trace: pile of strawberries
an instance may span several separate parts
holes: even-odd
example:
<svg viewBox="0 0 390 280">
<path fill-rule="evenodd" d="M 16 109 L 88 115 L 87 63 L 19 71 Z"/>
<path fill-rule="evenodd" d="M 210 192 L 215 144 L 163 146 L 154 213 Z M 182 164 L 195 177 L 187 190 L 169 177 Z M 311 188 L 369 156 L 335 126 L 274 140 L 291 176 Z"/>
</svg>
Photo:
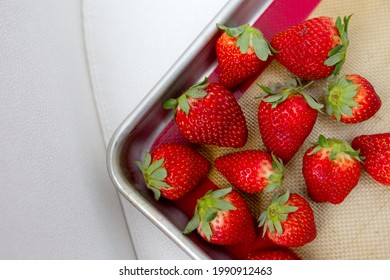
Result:
<svg viewBox="0 0 390 280">
<path fill-rule="evenodd" d="M 256 76 L 267 61 L 272 56 L 295 76 L 283 85 L 259 85 L 259 90 L 265 93 L 258 107 L 258 121 L 261 138 L 266 150 L 243 150 L 220 156 L 212 164 L 230 183 L 233 187 L 211 190 L 197 200 L 193 217 L 184 230 L 186 234 L 196 229 L 199 235 L 212 244 L 224 245 L 249 244 L 256 240 L 256 228 L 246 201 L 234 188 L 246 193 L 273 192 L 273 198 L 258 219 L 263 235 L 283 249 L 251 252 L 244 258 L 251 259 L 300 259 L 287 247 L 300 247 L 314 240 L 317 233 L 313 211 L 308 201 L 298 194 L 278 191 L 278 187 L 282 185 L 285 171 L 284 165 L 295 155 L 313 129 L 318 113 L 324 111 L 336 121 L 348 124 L 363 122 L 372 117 L 381 108 L 381 101 L 369 81 L 357 74 L 343 75 L 339 74 L 346 57 L 348 46 L 348 26 L 351 16 L 334 19 L 326 16 L 310 19 L 277 34 L 268 42 L 259 30 L 248 25 L 230 28 L 222 25 L 216 25 L 224 31 L 216 43 L 216 52 L 220 71 L 219 83 L 209 83 L 207 78 L 191 87 L 178 98 L 166 100 L 164 109 L 174 109 L 174 119 L 179 131 L 188 141 L 202 145 L 212 145 L 223 147 L 242 148 L 247 142 L 248 130 L 242 110 L 230 90 L 245 81 Z M 390 133 L 356 136 L 351 144 L 345 141 L 320 135 L 317 142 L 304 153 L 302 172 L 311 200 L 317 203 L 341 204 L 358 182 L 363 167 L 373 179 L 384 185 L 390 185 Z M 176 200 L 184 196 L 199 185 L 210 171 L 211 163 L 193 148 L 180 144 L 169 143 L 158 146 L 152 154 L 145 152 L 144 162 L 136 162 L 144 176 L 147 187 L 152 190 L 156 199 L 162 196 L 167 199 Z M 306 92 L 314 80 L 328 79 L 324 105 Z"/>
</svg>

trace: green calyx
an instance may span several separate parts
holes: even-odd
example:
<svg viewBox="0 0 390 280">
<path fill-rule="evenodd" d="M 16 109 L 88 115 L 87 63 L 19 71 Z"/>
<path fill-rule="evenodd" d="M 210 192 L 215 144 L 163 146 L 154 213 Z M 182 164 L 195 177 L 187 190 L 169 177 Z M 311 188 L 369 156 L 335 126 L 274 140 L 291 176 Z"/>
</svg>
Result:
<svg viewBox="0 0 390 280">
<path fill-rule="evenodd" d="M 302 95 L 310 107 L 320 112 L 324 105 L 318 102 L 315 98 L 308 94 L 303 91 L 313 83 L 313 81 L 303 86 L 299 79 L 289 78 L 284 86 L 279 84 L 273 84 L 268 87 L 260 84 L 256 84 L 268 95 L 262 100 L 272 104 L 272 108 L 275 108 L 279 104 L 285 101 L 289 96 L 293 94 L 297 94 Z"/>
<path fill-rule="evenodd" d="M 161 166 L 164 164 L 164 158 L 157 160 L 152 163 L 152 158 L 150 153 L 145 152 L 143 162 L 137 161 L 136 162 L 137 167 L 142 171 L 147 187 L 148 188 L 153 191 L 155 199 L 158 200 L 161 195 L 161 188 L 167 188 L 171 186 L 164 181 L 167 176 L 167 170 Z"/>
<path fill-rule="evenodd" d="M 345 76 L 338 78 L 334 77 L 329 77 L 329 84 L 326 90 L 325 100 L 326 104 L 326 111 L 329 116 L 334 116 L 339 121 L 340 121 L 342 114 L 348 116 L 353 116 L 353 108 L 359 105 L 354 99 L 357 94 L 357 90 L 360 85 L 358 84 L 354 84 L 352 80 L 348 80 Z"/>
<path fill-rule="evenodd" d="M 259 216 L 259 227 L 263 226 L 263 237 L 268 229 L 271 234 L 274 234 L 276 231 L 279 235 L 283 235 L 283 230 L 282 223 L 286 221 L 289 214 L 298 210 L 299 207 L 291 206 L 287 203 L 289 199 L 290 195 L 289 191 L 287 191 L 283 194 L 275 194 L 272 199 L 271 202 L 263 213 Z"/>
<path fill-rule="evenodd" d="M 202 81 L 196 84 L 191 87 L 178 98 L 176 99 L 171 98 L 164 102 L 163 104 L 163 108 L 166 109 L 173 109 L 178 107 L 185 112 L 186 116 L 187 114 L 188 116 L 190 109 L 189 99 L 198 99 L 203 98 L 208 94 L 205 90 L 208 85 L 209 85 L 207 76 L 203 81 Z"/>
<path fill-rule="evenodd" d="M 312 145 L 315 145 L 314 149 L 308 155 L 312 155 L 323 149 L 327 149 L 330 148 L 329 159 L 333 161 L 346 154 L 356 159 L 361 162 L 362 162 L 361 158 L 359 156 L 360 151 L 359 150 L 357 151 L 352 148 L 351 145 L 346 142 L 345 141 L 333 138 L 326 138 L 325 136 L 321 135 L 320 134 L 318 141 Z"/>
<path fill-rule="evenodd" d="M 285 168 L 283 164 L 282 160 L 277 157 L 272 153 L 272 158 L 273 160 L 272 165 L 274 172 L 274 173 L 269 176 L 268 179 L 269 183 L 267 187 L 265 189 L 266 192 L 272 192 L 278 188 L 282 184 L 284 176 Z"/>
<path fill-rule="evenodd" d="M 333 73 L 335 75 L 339 74 L 341 68 L 344 63 L 346 58 L 346 54 L 349 43 L 348 34 L 348 27 L 349 21 L 352 15 L 351 15 L 343 17 L 343 21 L 340 17 L 337 17 L 335 24 L 336 24 L 341 40 L 341 44 L 338 45 L 333 48 L 328 54 L 328 58 L 324 62 L 325 65 L 330 66 L 335 66 Z"/>
<path fill-rule="evenodd" d="M 189 233 L 196 229 L 200 225 L 202 231 L 208 240 L 211 238 L 212 232 L 210 224 L 214 219 L 218 213 L 218 211 L 227 211 L 236 209 L 230 202 L 223 199 L 224 197 L 232 191 L 232 188 L 224 188 L 217 190 L 208 192 L 201 198 L 198 201 L 195 209 L 193 218 L 189 222 L 183 232 L 185 234 Z"/>
<path fill-rule="evenodd" d="M 246 54 L 250 46 L 252 47 L 257 57 L 261 60 L 265 62 L 272 53 L 278 53 L 269 43 L 264 37 L 261 31 L 254 27 L 252 27 L 246 24 L 238 27 L 227 27 L 221 24 L 217 24 L 218 28 L 226 32 L 227 35 L 233 38 L 237 37 L 236 46 L 239 47 L 242 54 Z"/>
</svg>

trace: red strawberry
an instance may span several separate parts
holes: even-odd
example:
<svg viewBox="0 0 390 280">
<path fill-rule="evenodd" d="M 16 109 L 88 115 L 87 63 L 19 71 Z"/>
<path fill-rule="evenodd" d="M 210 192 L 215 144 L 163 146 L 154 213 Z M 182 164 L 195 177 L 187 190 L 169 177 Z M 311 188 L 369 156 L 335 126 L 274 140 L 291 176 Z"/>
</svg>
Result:
<svg viewBox="0 0 390 280">
<path fill-rule="evenodd" d="M 347 48 L 349 43 L 347 34 L 348 24 L 351 16 L 344 17 L 343 23 L 339 16 L 336 21 L 332 18 L 324 16 L 310 19 L 277 34 L 272 38 L 271 43 L 272 47 L 279 52 L 275 53 L 275 58 L 291 72 L 298 77 L 305 80 L 313 80 L 325 78 L 332 74 L 338 74 L 345 60 Z"/>
<path fill-rule="evenodd" d="M 153 191 L 156 200 L 160 199 L 160 195 L 171 200 L 175 200 L 181 197 L 190 191 L 206 176 L 210 169 L 210 164 L 207 159 L 196 151 L 184 145 L 178 144 L 164 144 L 155 149 L 155 151 L 151 154 L 146 152 L 142 163 L 138 161 L 136 163 L 139 168 L 142 172 L 148 188 Z"/>
<path fill-rule="evenodd" d="M 285 248 L 274 243 L 269 239 L 267 235 L 262 235 L 261 233 L 263 229 L 264 228 L 258 227 L 256 229 L 257 233 L 257 237 L 255 241 L 249 244 L 244 245 L 240 244 L 225 246 L 225 248 L 230 254 L 234 256 L 238 259 L 245 259 L 250 252 L 254 251 L 273 250 L 283 248 Z"/>
<path fill-rule="evenodd" d="M 318 103 L 313 97 L 303 92 L 303 86 L 298 87 L 295 80 L 289 81 L 291 88 L 287 88 L 276 91 L 270 89 L 264 86 L 258 85 L 269 95 L 260 102 L 258 110 L 258 120 L 261 137 L 264 144 L 268 151 L 273 153 L 286 164 L 296 153 L 312 130 L 317 118 L 317 111 L 321 109 L 323 105 Z"/>
<path fill-rule="evenodd" d="M 224 175 L 231 184 L 239 189 L 248 193 L 255 193 L 264 190 L 271 192 L 281 185 L 283 178 L 284 168 L 282 162 L 274 156 L 260 150 L 248 150 L 246 151 L 236 152 L 222 156 L 216 159 L 214 163 L 215 168 Z"/>
<path fill-rule="evenodd" d="M 291 249 L 285 248 L 281 249 L 272 250 L 258 251 L 254 251 L 249 253 L 246 259 L 249 260 L 301 260 L 301 258 L 294 252 Z"/>
<path fill-rule="evenodd" d="M 261 214 L 259 219 L 260 223 L 259 226 L 264 226 L 263 234 L 267 234 L 271 241 L 279 245 L 289 247 L 297 247 L 302 246 L 314 240 L 316 236 L 316 227 L 314 219 L 314 215 L 311 207 L 307 200 L 297 194 L 290 194 L 288 191 L 281 195 L 275 194 L 266 210 Z"/>
<path fill-rule="evenodd" d="M 303 174 L 309 195 L 314 202 L 329 202 L 333 204 L 338 204 L 342 202 L 357 184 L 359 180 L 361 167 L 360 164 L 359 152 L 354 150 L 347 142 L 336 139 L 328 139 L 320 135 L 318 142 L 312 147 L 307 150 L 303 159 Z"/>
<path fill-rule="evenodd" d="M 238 27 L 230 28 L 223 25 L 217 24 L 217 27 L 225 31 L 218 39 L 216 43 L 216 53 L 219 66 L 221 72 L 220 77 L 220 83 L 227 88 L 231 88 L 253 76 L 260 70 L 264 63 L 272 53 L 273 49 L 263 36 L 263 34 L 257 29 L 248 25 L 243 25 Z"/>
<path fill-rule="evenodd" d="M 381 134 L 363 135 L 359 136 L 352 140 L 352 148 L 360 150 L 360 155 L 363 156 L 364 167 L 368 174 L 375 180 L 380 183 L 384 185 L 390 185 L 390 133 L 379 133 Z"/>
<path fill-rule="evenodd" d="M 327 113 L 334 118 L 344 123 L 358 123 L 369 119 L 381 108 L 381 100 L 377 94 L 369 81 L 357 74 L 350 74 L 337 79 L 335 78 L 331 79 L 328 87 L 328 91 L 325 97 Z"/>
<path fill-rule="evenodd" d="M 242 111 L 233 94 L 221 85 L 217 83 L 207 83 L 207 77 L 204 81 L 193 86 L 189 89 L 177 99 L 169 99 L 164 104 L 165 109 L 175 109 L 175 120 L 179 130 L 184 137 L 193 143 L 204 144 L 208 144 L 225 147 L 240 147 L 244 146 L 247 140 L 248 131 L 245 118 Z"/>
<path fill-rule="evenodd" d="M 253 219 L 249 209 L 244 199 L 236 192 L 229 188 L 225 188 L 218 190 L 209 192 L 198 201 L 195 209 L 193 218 L 190 221 L 183 232 L 187 234 L 196 229 L 200 235 L 207 241 L 213 244 L 223 245 L 242 244 L 246 244 L 254 242 L 256 238 L 256 232 Z"/>
</svg>

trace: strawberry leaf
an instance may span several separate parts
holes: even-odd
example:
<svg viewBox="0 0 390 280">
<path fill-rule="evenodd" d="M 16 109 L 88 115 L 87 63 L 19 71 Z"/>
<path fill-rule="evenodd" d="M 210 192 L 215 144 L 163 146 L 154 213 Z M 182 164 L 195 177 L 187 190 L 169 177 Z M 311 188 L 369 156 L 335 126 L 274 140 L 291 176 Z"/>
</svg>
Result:
<svg viewBox="0 0 390 280">
<path fill-rule="evenodd" d="M 167 177 L 167 173 L 166 169 L 162 168 L 156 170 L 152 173 L 151 173 L 150 177 L 151 179 L 160 180 L 160 181 L 165 179 Z"/>
<path fill-rule="evenodd" d="M 149 166 L 151 163 L 151 154 L 147 152 L 145 152 L 144 155 L 144 159 L 142 168 L 143 170 L 147 170 Z"/>
<path fill-rule="evenodd" d="M 340 38 L 341 38 L 341 44 L 334 47 L 328 54 L 328 58 L 324 62 L 325 65 L 330 66 L 334 66 L 333 74 L 338 75 L 344 62 L 345 62 L 347 49 L 349 44 L 348 33 L 348 27 L 350 19 L 352 15 L 347 16 L 349 17 L 344 17 L 342 21 L 340 17 L 337 17 L 335 24 L 336 24 Z"/>
<path fill-rule="evenodd" d="M 161 167 L 164 162 L 164 158 L 162 158 L 154 162 L 147 167 L 146 168 L 145 172 L 148 174 L 151 174 L 156 170 Z"/>
<path fill-rule="evenodd" d="M 139 170 L 140 168 L 141 172 L 143 170 L 143 166 L 141 161 L 135 161 L 135 163 Z"/>
<path fill-rule="evenodd" d="M 286 81 L 285 86 L 285 88 L 289 88 L 294 89 L 301 85 L 300 80 L 298 79 L 293 78 L 289 77 Z"/>
<path fill-rule="evenodd" d="M 317 143 L 314 143 L 314 149 L 307 155 L 311 155 L 325 148 L 326 149 L 331 149 L 331 151 L 329 155 L 329 159 L 333 161 L 338 160 L 340 156 L 342 157 L 346 155 L 348 155 L 357 160 L 360 161 L 362 160 L 360 156 L 359 155 L 359 151 L 353 149 L 350 144 L 345 141 L 333 138 L 325 138 L 325 136 L 321 135 L 320 135 L 318 140 Z"/>
<path fill-rule="evenodd" d="M 302 92 L 301 94 L 305 99 L 309 106 L 314 109 L 321 112 L 321 110 L 324 106 L 324 105 L 320 103 L 312 96 L 308 94 Z"/>
<path fill-rule="evenodd" d="M 259 220 L 259 226 L 263 226 L 263 237 L 268 229 L 271 234 L 275 233 L 275 228 L 279 235 L 283 235 L 283 228 L 282 223 L 288 219 L 289 214 L 298 210 L 298 207 L 292 206 L 288 204 L 289 199 L 290 195 L 289 190 L 283 194 L 275 194 L 272 199 L 270 203 L 264 212 L 260 215 Z"/>
<path fill-rule="evenodd" d="M 204 219 L 206 222 L 210 222 L 213 221 L 216 216 L 218 212 L 218 210 L 214 208 L 210 207 L 205 211 L 204 218 Z"/>
<path fill-rule="evenodd" d="M 148 189 L 152 190 L 155 198 L 157 200 L 160 198 L 161 194 L 160 188 L 166 188 L 170 187 L 168 183 L 165 180 L 168 174 L 166 169 L 162 167 L 164 163 L 164 158 L 152 162 L 152 157 L 150 153 L 146 152 L 144 154 L 144 159 L 142 163 L 140 161 L 136 161 L 137 167 L 141 170 Z"/>
<path fill-rule="evenodd" d="M 273 54 L 272 53 L 269 47 L 269 44 L 262 35 L 254 35 L 252 39 L 253 43 L 253 47 L 256 54 L 259 59 L 263 61 L 266 61 L 269 55 Z"/>
<path fill-rule="evenodd" d="M 270 183 L 264 190 L 269 193 L 275 191 L 279 186 L 278 184 L 274 183 Z M 272 176 L 271 174 L 270 178 L 271 180 L 271 176 Z"/>
<path fill-rule="evenodd" d="M 194 212 L 194 216 L 192 218 L 188 223 L 183 231 L 184 234 L 187 234 L 191 232 L 196 229 L 199 225 L 200 223 L 200 219 L 198 214 L 197 207 Z"/>
<path fill-rule="evenodd" d="M 273 153 L 272 152 L 271 156 L 273 160 L 273 164 L 276 164 L 276 168 L 274 166 L 274 169 L 278 169 L 277 170 L 283 173 L 284 171 L 283 161 L 279 158 Z"/>
<path fill-rule="evenodd" d="M 179 106 L 185 113 L 187 116 L 189 113 L 190 107 L 185 94 L 184 94 L 180 96 L 178 100 Z"/>
<path fill-rule="evenodd" d="M 208 240 L 210 240 L 212 233 L 212 232 L 209 222 L 205 221 L 206 220 L 201 220 L 200 224 L 201 228 L 201 230 L 207 239 Z"/>
<path fill-rule="evenodd" d="M 179 104 L 178 103 L 177 99 L 169 98 L 171 99 L 166 100 L 163 104 L 163 108 L 166 109 L 170 109 L 177 108 L 175 107 Z"/>
<path fill-rule="evenodd" d="M 232 188 L 223 188 L 213 191 L 212 191 L 207 194 L 211 196 L 210 197 L 215 199 L 218 198 L 222 198 L 232 191 Z"/>
<path fill-rule="evenodd" d="M 329 144 L 326 137 L 322 135 L 320 135 L 319 138 L 318 142 L 321 147 L 328 147 L 329 145 Z"/>
<path fill-rule="evenodd" d="M 344 103 L 345 104 L 341 104 L 340 109 L 340 110 L 343 114 L 347 116 L 351 116 L 353 115 L 353 111 L 352 110 L 348 105 Z"/>
<path fill-rule="evenodd" d="M 324 64 L 328 66 L 332 66 L 344 60 L 344 55 L 345 54 L 337 52 L 339 53 L 336 53 L 331 56 L 327 59 L 325 60 Z M 339 51 L 344 49 L 342 48 L 341 47 Z"/>
<path fill-rule="evenodd" d="M 189 89 L 186 93 L 187 96 L 193 98 L 202 98 L 206 96 L 208 94 L 203 90 L 199 90 L 199 88 L 191 88 L 193 89 Z"/>
<path fill-rule="evenodd" d="M 236 42 L 236 46 L 240 48 L 240 52 L 243 54 L 246 54 L 248 49 L 250 45 L 250 33 L 248 32 L 243 32 L 238 38 Z"/>
<path fill-rule="evenodd" d="M 269 183 L 267 187 L 265 189 L 266 192 L 271 192 L 275 190 L 282 184 L 284 175 L 285 168 L 284 168 L 282 160 L 277 157 L 272 153 L 271 155 L 273 160 L 272 163 L 273 171 L 274 173 L 269 176 L 268 179 Z"/>
<path fill-rule="evenodd" d="M 166 182 L 152 179 L 148 181 L 150 182 L 149 183 L 152 187 L 160 189 L 158 188 L 166 188 L 170 187 Z"/>
<path fill-rule="evenodd" d="M 225 188 L 212 191 L 208 191 L 204 196 L 197 201 L 197 204 L 195 209 L 194 216 L 187 225 L 183 232 L 188 233 L 190 232 L 200 225 L 200 229 L 208 240 L 211 238 L 212 232 L 210 224 L 215 218 L 218 215 L 219 211 L 228 211 L 236 209 L 230 202 L 223 199 L 233 188 Z"/>
<path fill-rule="evenodd" d="M 335 111 L 334 110 L 334 114 L 335 116 L 337 121 L 339 122 L 341 119 L 341 113 L 339 109 Z"/>
<path fill-rule="evenodd" d="M 170 98 L 163 103 L 163 108 L 166 109 L 175 109 L 174 112 L 174 118 L 176 118 L 176 109 L 178 105 L 182 111 L 183 110 L 187 116 L 191 108 L 190 107 L 187 98 L 194 98 L 196 99 L 205 97 L 208 94 L 205 90 L 209 84 L 207 83 L 208 79 L 206 76 L 201 82 L 199 82 L 192 86 L 184 93 L 177 99 Z"/>
<path fill-rule="evenodd" d="M 274 226 L 276 230 L 279 235 L 282 235 L 283 231 L 282 225 L 279 219 L 275 219 L 273 223 L 273 227 Z"/>
<path fill-rule="evenodd" d="M 284 95 L 282 94 L 273 94 L 275 95 L 270 95 L 263 99 L 263 101 L 270 103 L 281 103 L 279 102 L 283 101 Z"/>
<path fill-rule="evenodd" d="M 243 33 L 248 25 L 244 25 L 236 27 L 228 27 L 224 25 L 220 24 L 217 24 L 217 27 L 222 30 L 226 32 L 227 35 L 234 38 Z"/>
<path fill-rule="evenodd" d="M 343 47 L 343 45 L 339 45 L 335 46 L 328 54 L 328 57 L 330 57 L 338 53 L 339 52 L 340 52 Z"/>
<path fill-rule="evenodd" d="M 159 200 L 159 199 L 161 196 L 161 191 L 159 189 L 155 188 L 150 188 L 152 191 L 154 195 L 155 200 Z"/>
<path fill-rule="evenodd" d="M 328 87 L 326 90 L 325 100 L 326 106 L 326 111 L 329 116 L 334 116 L 338 122 L 341 120 L 342 114 L 348 116 L 353 116 L 353 108 L 359 105 L 355 100 L 360 84 L 354 84 L 352 80 L 348 80 L 345 75 L 341 77 L 339 78 L 333 77 L 328 80 Z"/>
<path fill-rule="evenodd" d="M 265 86 L 258 83 L 257 84 L 263 91 L 269 95 L 272 95 L 273 93 L 273 92 L 270 87 Z"/>
<path fill-rule="evenodd" d="M 282 205 L 286 203 L 288 201 L 290 193 L 289 192 L 288 190 L 287 192 L 286 192 L 282 195 L 277 197 L 276 200 L 280 205 Z"/>
<path fill-rule="evenodd" d="M 303 86 L 299 79 L 290 78 L 286 80 L 286 81 L 284 86 L 277 85 L 273 85 L 275 90 L 270 89 L 272 88 L 256 83 L 262 90 L 268 94 L 263 100 L 264 101 L 272 104 L 272 108 L 275 108 L 279 104 L 285 101 L 290 95 L 295 94 L 299 94 L 303 96 L 310 107 L 319 111 L 320 113 L 324 105 L 318 102 L 315 98 L 308 94 L 303 91 L 313 83 L 311 82 Z"/>
<path fill-rule="evenodd" d="M 208 86 L 208 77 L 205 77 L 203 80 L 193 85 L 191 88 L 195 88 L 195 87 L 199 88 L 204 89 Z"/>
<path fill-rule="evenodd" d="M 234 210 L 237 208 L 233 206 L 229 201 L 223 200 L 219 200 L 214 202 L 214 207 L 220 210 L 224 210 L 225 211 L 230 210 Z"/>
<path fill-rule="evenodd" d="M 257 57 L 262 61 L 266 61 L 271 54 L 277 52 L 269 43 L 264 37 L 260 30 L 254 27 L 249 26 L 248 24 L 237 27 L 230 27 L 230 28 L 220 24 L 216 24 L 218 28 L 225 31 L 227 35 L 233 38 L 237 38 L 236 45 L 240 50 L 241 54 L 247 54 L 249 47 L 252 47 Z"/>
<path fill-rule="evenodd" d="M 274 224 L 271 220 L 267 220 L 269 221 L 266 221 L 266 230 L 268 227 L 268 230 L 272 233 L 276 232 L 275 231 L 275 227 Z"/>
</svg>

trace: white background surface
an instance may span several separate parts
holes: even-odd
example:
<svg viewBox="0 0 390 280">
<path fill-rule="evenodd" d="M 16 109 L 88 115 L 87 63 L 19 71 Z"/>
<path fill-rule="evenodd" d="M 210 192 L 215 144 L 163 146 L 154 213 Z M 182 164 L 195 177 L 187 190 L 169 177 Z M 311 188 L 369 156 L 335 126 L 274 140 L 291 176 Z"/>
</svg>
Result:
<svg viewBox="0 0 390 280">
<path fill-rule="evenodd" d="M 107 175 L 105 165 L 105 151 L 92 94 L 84 48 L 80 1 L 0 1 L 0 45 L 0 90 L 1 94 L 0 111 L 1 115 L 0 154 L 0 259 L 77 259 L 130 258 L 134 257 L 124 217 L 118 198 Z"/>
<path fill-rule="evenodd" d="M 91 73 L 91 78 L 104 138 L 107 144 L 115 129 L 168 70 L 202 30 L 228 1 L 224 0 L 207 1 L 203 0 L 135 1 L 117 0 L 113 1 L 95 0 L 85 0 L 83 4 L 86 45 Z M 137 258 L 142 259 L 186 259 L 190 258 L 127 201 L 122 199 L 123 205 Z"/>
<path fill-rule="evenodd" d="M 227 1 L 223 0 L 159 1 L 92 0 L 78 1 L 74 0 L 38 1 L 0 1 L 0 96 L 1 133 L 0 139 L 0 259 L 129 259 L 133 258 L 150 259 L 186 259 L 189 258 L 125 200 L 120 199 L 107 175 L 105 160 L 105 147 L 114 130 L 169 68 Z"/>
</svg>

